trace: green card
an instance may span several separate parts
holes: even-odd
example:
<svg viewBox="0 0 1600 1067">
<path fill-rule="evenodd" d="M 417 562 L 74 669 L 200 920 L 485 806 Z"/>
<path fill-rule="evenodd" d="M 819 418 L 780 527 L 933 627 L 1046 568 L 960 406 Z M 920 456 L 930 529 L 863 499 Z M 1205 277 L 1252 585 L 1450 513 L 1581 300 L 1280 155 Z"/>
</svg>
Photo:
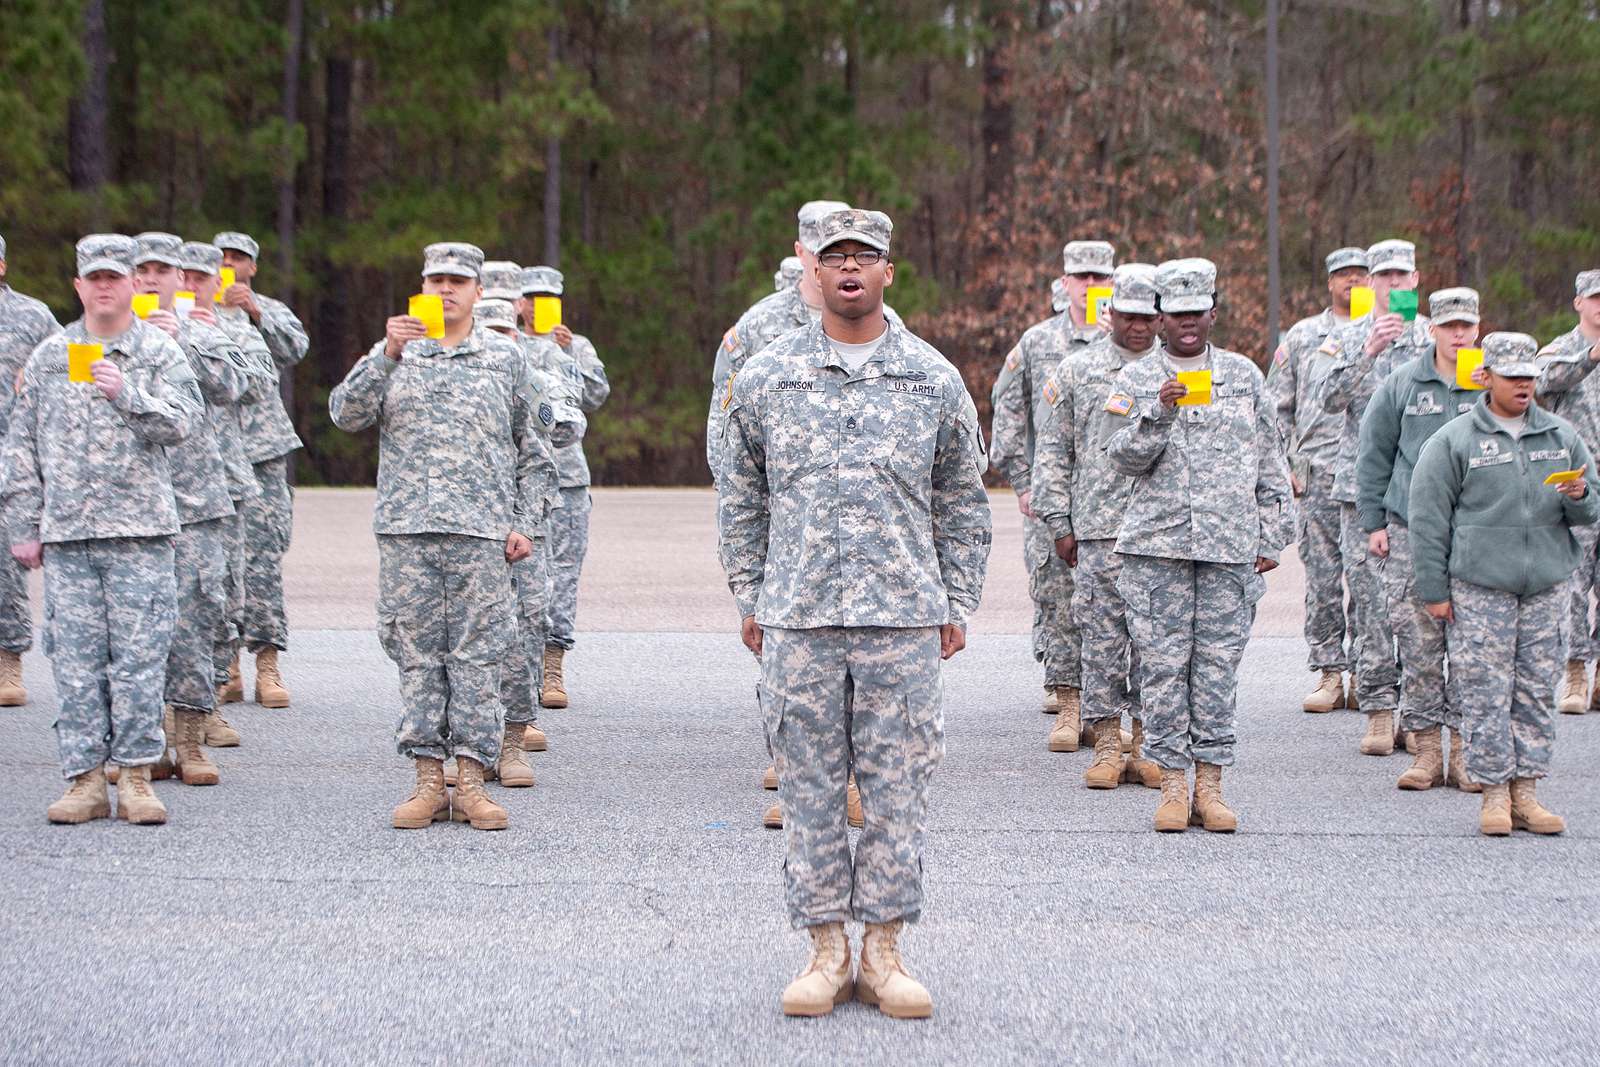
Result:
<svg viewBox="0 0 1600 1067">
<path fill-rule="evenodd" d="M 1417 291 L 1391 291 L 1389 295 L 1388 311 L 1399 314 L 1407 321 L 1413 321 L 1417 317 L 1419 304 Z"/>
</svg>

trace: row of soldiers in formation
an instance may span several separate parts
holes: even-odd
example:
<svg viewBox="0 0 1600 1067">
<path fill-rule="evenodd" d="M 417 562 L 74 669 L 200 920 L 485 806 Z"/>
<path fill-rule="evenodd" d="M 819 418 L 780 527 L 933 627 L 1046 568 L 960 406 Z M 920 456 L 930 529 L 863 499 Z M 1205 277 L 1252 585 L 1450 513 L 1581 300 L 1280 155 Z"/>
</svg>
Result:
<svg viewBox="0 0 1600 1067">
<path fill-rule="evenodd" d="M 149 783 L 169 776 L 189 785 L 216 785 L 221 775 L 205 748 L 238 746 L 240 737 L 217 709 L 244 696 L 237 655 L 241 644 L 256 653 L 256 701 L 266 707 L 289 706 L 276 657 L 287 645 L 281 571 L 293 521 L 287 457 L 300 446 L 278 390 L 278 374 L 305 356 L 309 339 L 290 309 L 253 289 L 259 247 L 247 234 L 223 232 L 209 244 L 151 232 L 89 235 L 78 242 L 76 290 L 84 315 L 63 329 L 40 302 L 0 286 L 0 346 L 8 392 L 0 501 L 15 565 L 2 567 L 0 699 L 21 704 L 20 655 L 32 641 L 22 566 L 44 569 L 43 646 L 52 663 L 60 709 L 55 726 L 66 792 L 46 813 L 52 823 L 78 823 L 111 816 L 108 781 L 117 784 L 117 816 L 136 824 L 164 823 L 167 808 Z M 506 825 L 506 813 L 480 789 L 485 776 L 515 787 L 534 784 L 524 752 L 547 748 L 535 709 L 566 706 L 562 658 L 573 643 L 577 577 L 587 545 L 589 471 L 580 445 L 587 417 L 610 393 L 604 369 L 587 340 L 554 320 L 540 337 L 527 332 L 535 299 L 559 299 L 564 279 L 553 268 L 490 262 L 473 246 L 441 245 L 428 248 L 424 291 L 442 293 L 442 332 L 407 315 L 390 321 L 389 336 L 415 340 L 416 358 L 353 403 L 349 387 L 334 395 L 335 422 L 350 430 L 384 419 L 378 528 L 385 551 L 379 635 L 401 670 L 407 705 L 399 730 L 400 751 L 439 768 L 446 753 L 457 755 L 468 793 L 459 816 L 487 828 Z M 490 536 L 504 589 L 488 588 L 465 628 L 446 611 L 426 569 L 440 544 Z M 503 456 L 490 408 L 495 397 L 518 405 L 520 452 Z M 518 549 L 509 551 L 505 529 L 474 525 L 474 506 L 510 517 L 512 473 L 517 479 Z M 463 695 L 451 702 L 437 675 L 458 670 L 491 681 L 476 708 Z M 397 826 L 429 825 L 435 812 L 430 795 L 426 819 L 394 813 Z M 555 434 L 523 434 L 534 420 Z M 481 433 L 490 447 L 468 447 Z"/>
</svg>

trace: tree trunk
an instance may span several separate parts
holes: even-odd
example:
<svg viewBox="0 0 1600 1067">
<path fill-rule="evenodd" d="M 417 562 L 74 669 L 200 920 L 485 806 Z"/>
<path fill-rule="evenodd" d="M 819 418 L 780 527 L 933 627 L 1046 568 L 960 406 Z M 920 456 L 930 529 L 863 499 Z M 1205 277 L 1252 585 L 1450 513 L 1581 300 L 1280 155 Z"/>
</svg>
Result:
<svg viewBox="0 0 1600 1067">
<path fill-rule="evenodd" d="M 277 181 L 277 200 L 278 276 L 276 280 L 279 298 L 292 305 L 294 300 L 294 279 L 295 189 L 297 168 L 293 156 L 280 160 Z M 298 109 L 299 75 L 303 40 L 304 0 L 289 0 L 286 23 L 287 38 L 284 58 L 282 108 L 286 134 L 292 132 L 299 120 Z M 291 372 L 280 376 L 280 392 L 286 410 L 295 422 L 295 372 Z M 294 482 L 294 463 L 289 466 L 289 481 Z"/>
<path fill-rule="evenodd" d="M 981 11 L 982 24 L 986 34 L 981 60 L 982 78 L 980 124 L 983 212 L 993 223 L 993 231 L 984 237 L 980 274 L 989 284 L 985 303 L 992 311 L 997 305 L 1000 297 L 999 268 L 1009 252 L 1014 165 L 1014 114 L 1008 49 L 1012 36 L 1010 5 L 1006 0 L 984 0 Z"/>
<path fill-rule="evenodd" d="M 351 153 L 353 61 L 338 43 L 324 61 L 324 84 L 325 106 L 322 149 L 322 224 L 329 246 L 342 238 L 351 202 Z M 316 274 L 326 282 L 318 288 L 312 352 L 317 382 L 330 389 L 342 380 L 348 369 L 352 348 L 348 280 L 340 279 L 341 270 L 319 251 Z M 320 470 L 324 481 L 339 481 L 343 472 Z"/>
<path fill-rule="evenodd" d="M 543 196 L 544 264 L 559 269 L 560 261 L 561 160 L 562 149 L 560 133 L 552 132 L 547 139 L 546 152 L 546 168 Z M 559 29 L 553 26 L 548 33 L 548 53 L 550 68 L 554 69 L 559 62 L 560 50 Z"/>
<path fill-rule="evenodd" d="M 107 133 L 108 111 L 108 80 L 112 54 L 106 29 L 104 0 L 88 0 L 84 5 L 81 42 L 88 73 L 81 90 L 69 105 L 68 165 L 70 186 L 75 190 L 90 193 L 89 225 L 97 230 L 106 228 L 102 190 L 108 178 L 109 150 Z"/>
</svg>

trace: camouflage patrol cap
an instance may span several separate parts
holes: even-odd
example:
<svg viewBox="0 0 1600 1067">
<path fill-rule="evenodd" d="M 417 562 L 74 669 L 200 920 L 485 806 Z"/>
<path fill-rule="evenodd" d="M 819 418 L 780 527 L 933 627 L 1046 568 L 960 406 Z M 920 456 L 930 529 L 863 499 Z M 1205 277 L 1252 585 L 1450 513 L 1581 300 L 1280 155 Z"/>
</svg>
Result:
<svg viewBox="0 0 1600 1067">
<path fill-rule="evenodd" d="M 1577 275 L 1575 281 L 1575 297 L 1580 298 L 1600 294 L 1600 269 L 1583 271 Z M 0 258 L 4 258 L 4 250 L 3 239 L 0 239 Z"/>
<path fill-rule="evenodd" d="M 536 266 L 523 269 L 521 277 L 521 295 L 541 294 L 560 296 L 564 291 L 564 276 L 559 270 L 548 266 Z"/>
<path fill-rule="evenodd" d="M 1375 244 L 1367 250 L 1368 270 L 1372 273 L 1388 270 L 1411 272 L 1416 271 L 1415 245 L 1411 242 L 1399 239 L 1388 239 Z"/>
<path fill-rule="evenodd" d="M 249 235 L 241 232 L 225 231 L 215 235 L 211 243 L 219 249 L 242 252 L 253 259 L 259 259 L 259 244 Z"/>
<path fill-rule="evenodd" d="M 1368 254 L 1365 249 L 1354 247 L 1342 247 L 1328 254 L 1325 260 L 1326 272 L 1330 275 L 1342 270 L 1354 267 L 1364 271 L 1368 269 Z"/>
<path fill-rule="evenodd" d="M 1428 296 L 1429 317 L 1436 323 L 1453 322 L 1464 322 L 1476 324 L 1480 321 L 1480 299 L 1478 291 L 1465 287 L 1456 287 L 1436 291 Z"/>
<path fill-rule="evenodd" d="M 888 215 L 878 211 L 850 208 L 833 212 L 823 217 L 818 223 L 819 241 L 816 251 L 820 252 L 834 244 L 853 240 L 885 253 L 889 251 L 893 225 Z"/>
<path fill-rule="evenodd" d="M 775 291 L 782 291 L 795 286 L 800 282 L 803 272 L 803 264 L 798 257 L 791 256 L 785 258 L 781 261 L 779 270 L 774 274 L 774 281 Z"/>
<path fill-rule="evenodd" d="M 489 261 L 482 264 L 481 279 L 484 300 L 516 301 L 522 296 L 521 286 L 522 268 L 511 261 Z"/>
<path fill-rule="evenodd" d="M 5 239 L 3 235 L 0 235 L 0 261 L 5 260 L 7 248 Z"/>
<path fill-rule="evenodd" d="M 802 246 L 814 254 L 821 249 L 819 223 L 825 216 L 840 211 L 848 210 L 850 206 L 846 202 L 831 200 L 818 200 L 805 203 L 797 212 L 798 226 L 798 239 Z"/>
<path fill-rule="evenodd" d="M 1217 271 L 1215 264 L 1204 258 L 1187 258 L 1161 263 L 1156 271 L 1155 284 L 1159 297 L 1159 311 L 1165 315 L 1208 311 L 1214 307 Z"/>
<path fill-rule="evenodd" d="M 475 279 L 480 279 L 485 255 L 477 246 L 463 242 L 441 242 L 428 245 L 424 250 L 424 265 L 421 273 L 424 278 L 442 275 Z"/>
<path fill-rule="evenodd" d="M 111 271 L 130 277 L 133 272 L 133 259 L 136 249 L 135 239 L 121 234 L 91 234 L 80 239 L 76 246 L 77 275 L 81 278 L 97 271 Z"/>
<path fill-rule="evenodd" d="M 1154 265 L 1142 263 L 1128 263 L 1117 267 L 1113 273 L 1112 284 L 1113 295 L 1111 305 L 1112 309 L 1125 314 L 1158 315 L 1156 277 L 1157 269 Z"/>
<path fill-rule="evenodd" d="M 477 324 L 486 328 L 517 329 L 517 319 L 515 309 L 511 301 L 503 298 L 485 298 L 476 303 L 473 310 L 474 320 Z"/>
<path fill-rule="evenodd" d="M 179 265 L 181 269 L 214 275 L 218 275 L 222 262 L 222 251 L 218 246 L 201 242 L 184 242 L 179 251 Z"/>
<path fill-rule="evenodd" d="M 1069 299 L 1063 278 L 1057 277 L 1052 281 L 1050 289 L 1051 293 L 1051 302 L 1053 310 L 1058 313 L 1066 311 L 1069 305 Z"/>
<path fill-rule="evenodd" d="M 132 265 L 136 267 L 146 262 L 159 262 L 175 267 L 182 267 L 180 253 L 183 242 L 181 238 L 173 234 L 156 231 L 148 231 L 135 236 L 136 250 Z"/>
<path fill-rule="evenodd" d="M 1112 245 L 1103 241 L 1071 241 L 1063 247 L 1063 273 L 1068 275 L 1088 273 L 1106 275 L 1112 275 L 1114 267 L 1115 251 Z"/>
<path fill-rule="evenodd" d="M 1537 341 L 1527 334 L 1512 332 L 1492 332 L 1482 340 L 1483 367 L 1503 377 L 1529 378 L 1538 376 L 1539 370 L 1535 358 L 1539 347 Z"/>
</svg>

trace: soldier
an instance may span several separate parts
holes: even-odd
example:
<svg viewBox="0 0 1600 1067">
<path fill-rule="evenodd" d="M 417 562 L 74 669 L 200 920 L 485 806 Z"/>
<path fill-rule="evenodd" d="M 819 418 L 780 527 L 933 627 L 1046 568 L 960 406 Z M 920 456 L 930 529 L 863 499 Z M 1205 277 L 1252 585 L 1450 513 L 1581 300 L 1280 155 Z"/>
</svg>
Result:
<svg viewBox="0 0 1600 1067">
<path fill-rule="evenodd" d="M 416 789 L 392 814 L 395 828 L 416 829 L 452 816 L 442 761 L 453 753 L 460 771 L 453 818 L 483 830 L 505 829 L 509 816 L 484 790 L 484 769 L 496 765 L 502 745 L 518 745 L 521 739 L 503 727 L 499 668 L 517 631 L 509 565 L 529 556 L 542 514 L 545 483 L 536 436 L 555 427 L 555 416 L 520 345 L 473 324 L 472 309 L 478 298 L 483 253 L 470 243 L 438 243 L 424 249 L 423 292 L 439 296 L 443 310 L 443 338 L 429 338 L 423 320 L 404 314 L 388 319 L 385 338 L 360 359 L 329 398 L 334 425 L 355 433 L 377 424 L 380 431 L 379 485 L 374 524 L 380 557 L 378 627 L 384 650 L 399 668 L 403 710 L 396 734 L 399 752 L 416 763 Z"/>
<path fill-rule="evenodd" d="M 1149 755 L 1161 768 L 1161 802 L 1154 817 L 1157 831 L 1180 832 L 1193 822 L 1212 832 L 1233 832 L 1238 820 L 1222 799 L 1222 768 L 1233 764 L 1237 671 L 1264 586 L 1263 573 L 1274 568 L 1287 537 L 1292 498 L 1271 403 L 1260 371 L 1246 356 L 1213 347 L 1208 338 L 1216 317 L 1216 266 L 1206 259 L 1163 262 L 1156 277 L 1164 345 L 1158 355 L 1132 362 L 1120 372 L 1103 409 L 1124 422 L 1106 444 L 1111 464 L 1135 479 L 1117 539 L 1128 628 L 1138 661 L 1139 688 Z M 1186 770 L 1196 767 L 1191 811 Z"/>
<path fill-rule="evenodd" d="M 1388 755 L 1394 753 L 1396 737 L 1395 713 L 1399 705 L 1399 673 L 1383 578 L 1384 560 L 1369 555 L 1356 507 L 1357 489 L 1355 472 L 1361 418 L 1372 394 L 1393 369 L 1416 359 L 1433 349 L 1426 318 L 1419 315 L 1412 323 L 1387 310 L 1391 293 L 1415 291 L 1419 280 L 1413 243 L 1392 239 L 1379 242 L 1368 249 L 1369 284 L 1374 294 L 1374 311 L 1333 334 L 1334 362 L 1322 390 L 1324 410 L 1344 414 L 1331 497 L 1340 503 L 1340 547 L 1350 594 L 1355 606 L 1355 637 L 1351 653 L 1356 663 L 1357 705 L 1368 717 L 1368 727 L 1359 747 L 1364 755 Z"/>
<path fill-rule="evenodd" d="M 543 652 L 541 701 L 545 707 L 567 708 L 568 695 L 564 685 L 564 656 L 573 648 L 578 585 L 588 545 L 589 516 L 592 504 L 589 489 L 591 477 L 581 440 L 576 440 L 556 452 L 560 503 L 551 520 L 549 579 Z M 557 324 L 549 335 L 533 335 L 552 342 L 564 356 L 563 370 L 576 396 L 576 404 L 586 416 L 597 411 L 609 396 L 610 385 L 592 342 L 563 324 Z M 561 297 L 564 287 L 563 275 L 552 267 L 538 266 L 523 273 L 523 296 L 527 303 L 527 328 L 533 329 L 532 305 L 538 295 Z"/>
<path fill-rule="evenodd" d="M 1325 261 L 1330 305 L 1319 314 L 1299 321 L 1287 332 L 1277 350 L 1266 379 L 1275 402 L 1280 432 L 1288 444 L 1292 483 L 1298 499 L 1298 551 L 1305 570 L 1305 638 L 1309 648 L 1309 669 L 1320 676 L 1317 686 L 1303 700 L 1303 711 L 1322 714 L 1347 705 L 1343 674 L 1350 667 L 1345 640 L 1351 629 L 1346 610 L 1343 568 L 1340 549 L 1340 505 L 1331 495 L 1340 436 L 1340 420 L 1324 410 L 1319 393 L 1335 361 L 1332 335 L 1350 322 L 1350 291 L 1367 281 L 1367 257 L 1364 249 L 1349 247 L 1330 252 Z M 1350 706 L 1354 706 L 1355 686 L 1353 677 L 1349 690 Z"/>
<path fill-rule="evenodd" d="M 1502 837 L 1516 828 L 1540 834 L 1562 833 L 1565 821 L 1540 805 L 1535 782 L 1549 773 L 1554 745 L 1553 683 L 1562 662 L 1570 577 L 1580 564 L 1580 549 L 1572 528 L 1597 522 L 1600 505 L 1586 487 L 1592 455 L 1572 424 L 1533 405 L 1537 342 L 1525 334 L 1496 332 L 1484 338 L 1483 353 L 1489 391 L 1468 413 L 1452 421 L 1427 443 L 1416 466 L 1409 499 L 1417 594 L 1446 629 L 1451 670 L 1467 738 L 1467 772 L 1483 788 L 1479 832 Z M 1560 474 L 1553 488 L 1546 480 Z"/>
<path fill-rule="evenodd" d="M 1063 247 L 1064 283 L 1070 305 L 1064 313 L 1031 327 L 1008 355 L 992 389 L 991 463 L 1013 485 L 1024 520 L 1024 556 L 1029 576 L 1029 591 L 1034 604 L 1033 655 L 1044 666 L 1045 712 L 1058 715 L 1048 748 L 1056 752 L 1076 752 L 1080 744 L 1080 690 L 1079 637 L 1071 617 L 1073 573 L 1055 554 L 1049 530 L 1037 520 L 1031 506 L 1031 481 L 1036 413 L 1043 408 L 1040 394 L 1046 379 L 1063 358 L 1103 338 L 1102 326 L 1088 324 L 1087 294 L 1090 287 L 1107 285 L 1113 269 L 1114 248 L 1103 241 L 1073 241 Z"/>
<path fill-rule="evenodd" d="M 788 256 L 781 261 L 779 270 L 774 274 L 774 286 L 775 292 L 781 292 L 787 289 L 795 287 L 800 284 L 804 269 L 803 264 L 798 256 Z"/>
<path fill-rule="evenodd" d="M 179 528 L 166 451 L 180 444 L 203 415 L 201 396 L 184 354 L 167 335 L 132 315 L 134 241 L 123 235 L 95 234 L 78 241 L 76 288 L 85 316 L 41 344 L 28 359 L 5 446 L 3 503 L 12 554 L 24 566 L 44 569 L 45 626 L 42 644 L 51 658 L 60 708 L 55 725 L 63 774 L 72 784 L 46 814 L 52 823 L 80 823 L 111 815 L 104 766 L 109 759 L 122 767 L 116 816 L 137 824 L 164 823 L 167 811 L 150 786 L 151 768 L 163 755 L 162 717 L 163 683 L 175 612 L 173 537 Z"/>
<path fill-rule="evenodd" d="M 42 341 L 61 330 L 53 315 L 42 302 L 18 292 L 6 283 L 7 249 L 4 237 L 0 235 L 0 441 L 4 437 L 15 396 L 14 389 L 27 358 Z M 22 683 L 21 655 L 32 646 L 32 620 L 29 607 L 25 571 L 20 563 L 7 559 L 0 563 L 0 708 L 27 704 L 28 694 Z"/>
<path fill-rule="evenodd" d="M 1155 266 L 1127 263 L 1114 271 L 1109 336 L 1064 358 L 1044 384 L 1032 475 L 1034 514 L 1050 531 L 1056 555 L 1074 570 L 1073 613 L 1082 641 L 1082 718 L 1094 734 L 1095 756 L 1083 779 L 1091 789 L 1111 789 L 1124 780 L 1159 789 L 1161 769 L 1142 756 L 1143 728 L 1137 689 L 1131 682 L 1131 649 L 1124 604 L 1118 585 L 1121 567 L 1115 541 L 1134 481 L 1111 464 L 1103 449 L 1107 431 L 1122 419 L 1104 408 L 1123 367 L 1154 352 L 1157 320 Z M 1121 716 L 1126 710 L 1133 719 L 1132 755 L 1125 767 L 1121 758 Z M 1067 740 L 1079 740 L 1075 729 Z"/>
<path fill-rule="evenodd" d="M 905 971 L 897 945 L 902 925 L 920 917 L 928 782 L 944 748 L 938 663 L 962 649 L 967 619 L 978 603 L 987 562 L 990 524 L 976 411 L 959 374 L 938 352 L 882 313 L 882 292 L 894 279 L 888 255 L 891 221 L 880 212 L 844 210 L 820 219 L 818 284 L 824 301 L 822 321 L 769 346 L 739 372 L 726 415 L 719 502 L 722 560 L 741 616 L 743 641 L 762 660 L 761 704 L 787 818 L 785 875 L 789 920 L 811 933 L 813 952 L 806 969 L 782 994 L 785 1015 L 823 1015 L 851 995 L 850 946 L 843 923 L 850 918 L 866 923 L 856 996 L 895 1018 L 920 1018 L 932 1014 L 931 996 Z M 860 788 L 866 823 L 853 859 L 840 809 L 852 765 Z"/>
<path fill-rule="evenodd" d="M 293 492 L 288 480 L 289 454 L 302 447 L 276 386 L 270 394 L 243 408 L 247 458 L 251 463 L 261 493 L 247 499 L 243 515 L 246 540 L 245 594 L 242 642 L 255 656 L 255 702 L 266 708 L 288 707 L 291 697 L 282 680 L 278 655 L 287 648 L 288 629 L 283 604 L 282 558 L 289 548 L 293 521 Z M 218 233 L 212 242 L 222 250 L 224 265 L 235 271 L 235 282 L 223 295 L 224 315 L 243 315 L 260 332 L 281 375 L 306 355 L 310 340 L 299 320 L 285 304 L 253 290 L 260 248 L 250 235 L 234 232 Z M 242 699 L 237 663 L 231 667 L 229 686 Z"/>
<path fill-rule="evenodd" d="M 1578 325 L 1541 349 L 1538 360 L 1542 370 L 1536 386 L 1539 402 L 1574 425 L 1593 454 L 1600 445 L 1600 377 L 1591 374 L 1600 361 L 1600 269 L 1583 271 L 1576 276 L 1573 306 L 1578 315 Z M 1596 674 L 1592 695 L 1588 687 L 1587 664 L 1600 658 L 1600 613 L 1591 626 L 1590 599 L 1600 572 L 1600 525 L 1584 524 L 1573 529 L 1582 555 L 1573 583 L 1569 622 L 1570 645 L 1558 710 L 1567 714 L 1582 714 L 1587 709 L 1600 708 L 1600 671 Z"/>
<path fill-rule="evenodd" d="M 1430 615 L 1415 591 L 1411 542 L 1407 521 L 1412 471 L 1426 441 L 1448 423 L 1475 406 L 1474 388 L 1458 384 L 1457 353 L 1477 342 L 1480 294 L 1470 288 L 1449 288 L 1429 295 L 1433 349 L 1393 371 L 1376 390 L 1363 417 L 1357 467 L 1359 524 L 1367 534 L 1369 555 L 1385 561 L 1383 571 L 1389 617 L 1401 652 L 1403 730 L 1415 736 L 1417 751 L 1413 764 L 1398 779 L 1401 790 L 1426 790 L 1447 781 L 1440 727 L 1452 730 L 1449 783 L 1469 792 L 1478 790 L 1464 775 L 1462 725 L 1459 707 L 1446 685 L 1446 638 L 1444 625 Z"/>
</svg>

